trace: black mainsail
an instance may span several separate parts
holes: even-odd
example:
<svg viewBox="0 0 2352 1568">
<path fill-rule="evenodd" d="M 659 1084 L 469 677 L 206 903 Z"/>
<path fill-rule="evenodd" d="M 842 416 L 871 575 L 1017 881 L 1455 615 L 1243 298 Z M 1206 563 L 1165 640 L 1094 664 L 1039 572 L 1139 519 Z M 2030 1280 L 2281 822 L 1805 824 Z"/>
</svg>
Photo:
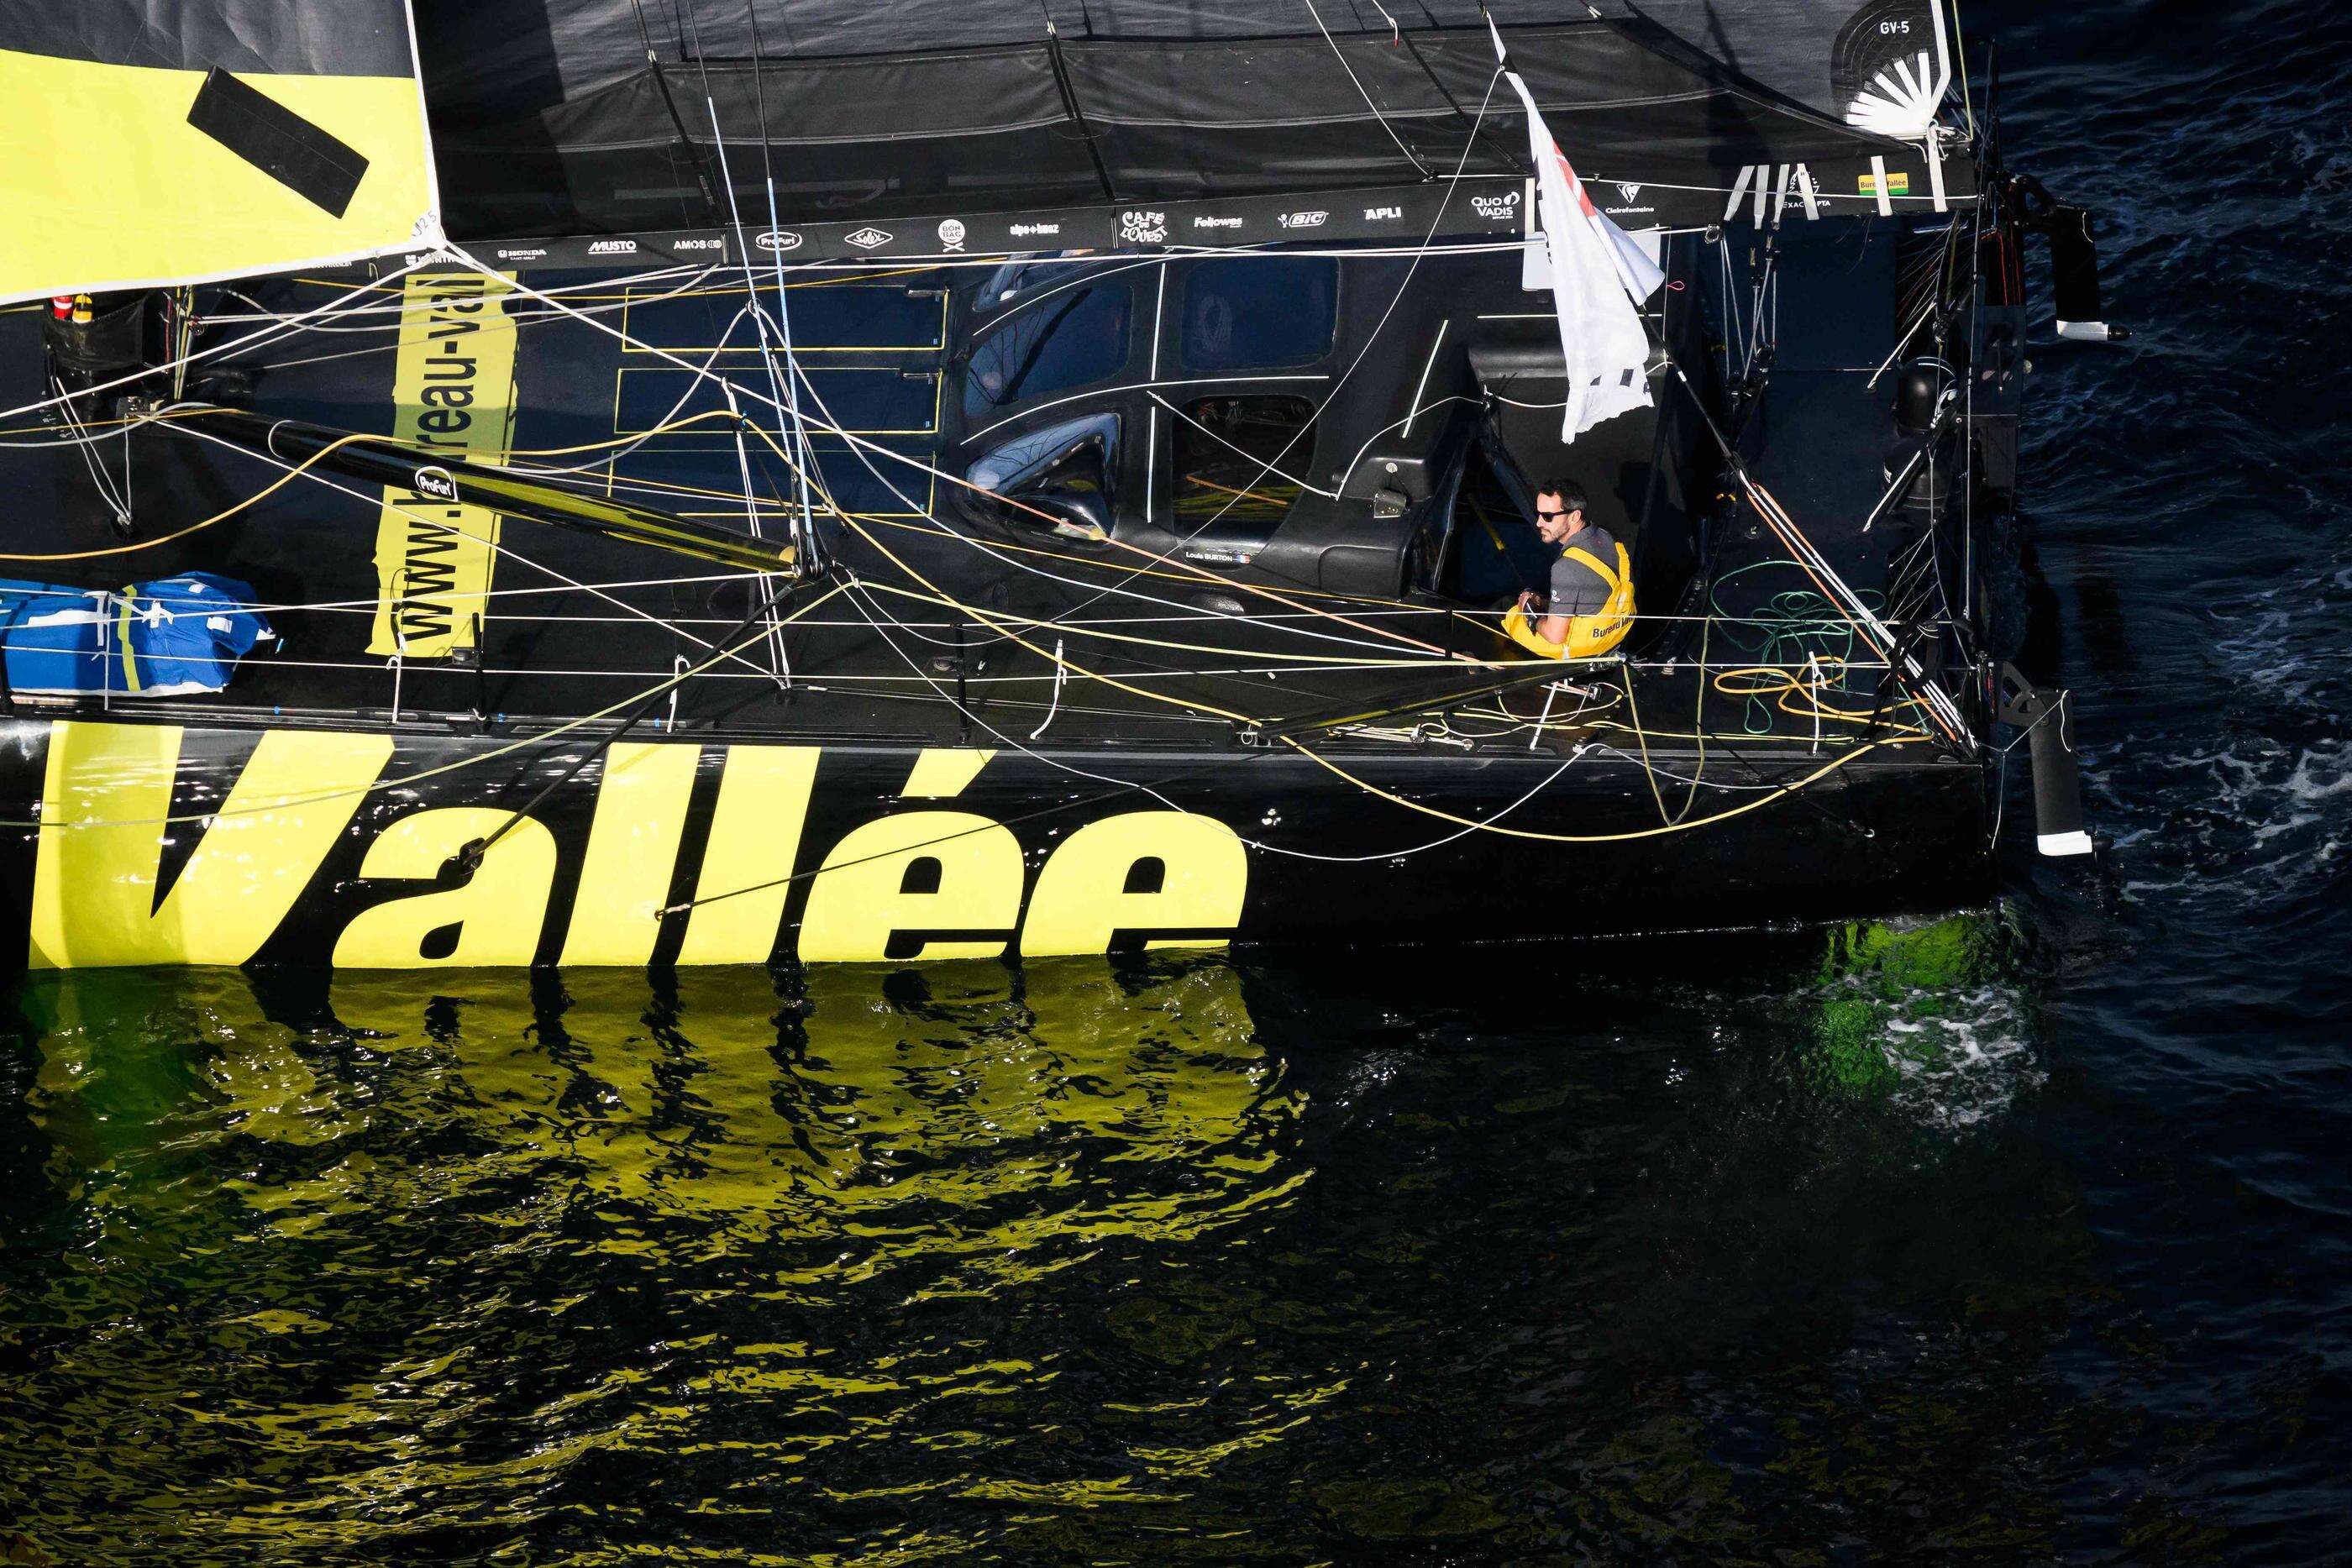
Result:
<svg viewBox="0 0 2352 1568">
<path fill-rule="evenodd" d="M 1061 14 L 1013 3 L 642 7 L 631 0 L 573 0 L 546 6 L 543 28 L 512 29 L 491 9 L 425 4 L 426 78 L 456 235 L 611 233 L 723 222 L 714 144 L 723 137 L 747 211 L 765 214 L 761 180 L 773 174 L 782 222 L 793 225 L 1177 202 L 1524 174 L 1517 103 L 1491 98 L 1495 59 L 1478 7 L 1436 0 L 1394 28 L 1330 6 L 1091 3 Z M 1916 68 L 1893 57 L 1906 39 L 1924 39 L 1932 70 L 1943 29 L 1925 0 L 1854 8 L 1816 4 L 1738 6 L 1739 24 L 1702 23 L 1696 8 L 1496 6 L 1514 58 L 1569 154 L 1595 185 L 1633 190 L 1619 205 L 1650 223 L 1716 220 L 1759 188 L 1853 211 L 1922 208 L 1970 189 L 1962 159 L 1948 169 L 1927 131 L 1943 81 L 1921 82 L 1907 108 L 1854 88 Z"/>
</svg>

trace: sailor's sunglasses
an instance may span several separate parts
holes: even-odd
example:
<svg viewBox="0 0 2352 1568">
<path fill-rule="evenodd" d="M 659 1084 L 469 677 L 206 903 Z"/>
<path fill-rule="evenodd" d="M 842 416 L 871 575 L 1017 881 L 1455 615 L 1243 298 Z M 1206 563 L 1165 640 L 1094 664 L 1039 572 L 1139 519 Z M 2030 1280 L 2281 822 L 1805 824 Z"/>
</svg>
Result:
<svg viewBox="0 0 2352 1568">
<path fill-rule="evenodd" d="M 1573 515 L 1573 509 L 1551 510 L 1538 508 L 1536 515 L 1539 520 L 1549 520 L 1565 517 Z"/>
</svg>

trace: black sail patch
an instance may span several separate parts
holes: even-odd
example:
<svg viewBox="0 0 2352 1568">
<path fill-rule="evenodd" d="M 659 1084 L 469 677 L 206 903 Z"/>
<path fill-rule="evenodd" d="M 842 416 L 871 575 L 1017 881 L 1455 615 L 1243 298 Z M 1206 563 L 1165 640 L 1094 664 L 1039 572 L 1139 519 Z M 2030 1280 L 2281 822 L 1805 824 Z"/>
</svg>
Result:
<svg viewBox="0 0 2352 1568">
<path fill-rule="evenodd" d="M 189 112 L 188 123 L 338 219 L 343 215 L 368 168 L 367 158 L 324 130 L 217 67 L 209 71 Z"/>
</svg>

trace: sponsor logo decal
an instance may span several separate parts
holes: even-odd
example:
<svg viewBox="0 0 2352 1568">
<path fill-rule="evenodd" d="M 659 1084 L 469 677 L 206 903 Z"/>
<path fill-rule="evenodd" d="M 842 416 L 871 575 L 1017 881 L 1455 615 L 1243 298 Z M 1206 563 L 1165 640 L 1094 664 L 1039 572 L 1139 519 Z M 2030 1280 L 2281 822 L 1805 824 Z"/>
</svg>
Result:
<svg viewBox="0 0 2352 1568">
<path fill-rule="evenodd" d="M 1244 221 L 1239 216 L 1224 216 L 1207 214 L 1199 214 L 1192 219 L 1192 226 L 1201 229 L 1239 229 Z"/>
<path fill-rule="evenodd" d="M 1141 209 L 1123 211 L 1120 215 L 1120 239 L 1125 242 L 1151 244 L 1163 243 L 1167 237 L 1167 217 L 1163 212 Z"/>
<path fill-rule="evenodd" d="M 1885 192 L 1889 194 L 1906 194 L 1909 188 L 1909 176 L 1907 171 L 1893 171 L 1888 173 L 1885 183 Z M 1859 176 L 1858 190 L 1861 194 L 1873 195 L 1879 193 L 1879 181 L 1874 173 L 1865 173 Z"/>
<path fill-rule="evenodd" d="M 1521 200 L 1520 193 L 1513 191 L 1499 194 L 1478 194 L 1472 197 L 1472 207 L 1479 217 L 1489 222 L 1516 222 Z"/>
<path fill-rule="evenodd" d="M 894 236 L 888 232 L 869 226 L 858 229 L 844 236 L 844 243 L 857 248 L 870 251 L 889 244 Z"/>
<path fill-rule="evenodd" d="M 635 254 L 639 248 L 637 242 L 633 239 L 600 239 L 591 243 L 587 249 L 589 255 L 620 254 Z"/>
<path fill-rule="evenodd" d="M 276 937 L 297 961 L 383 968 L 531 964 L 548 942 L 563 965 L 646 965 L 663 929 L 658 911 L 676 883 L 703 900 L 685 918 L 678 963 L 764 963 L 780 948 L 812 961 L 1102 953 L 1120 940 L 1181 946 L 1222 946 L 1244 911 L 1249 856 L 1235 833 L 1210 814 L 1115 810 L 1054 836 L 972 810 L 917 809 L 871 816 L 873 801 L 900 787 L 929 804 L 961 792 L 991 754 L 933 748 L 912 758 L 910 774 L 845 753 L 822 768 L 817 747 L 733 743 L 720 748 L 706 838 L 686 831 L 707 750 L 692 742 L 615 742 L 597 780 L 582 779 L 520 818 L 478 773 L 461 769 L 425 789 L 369 794 L 396 766 L 389 735 L 320 730 L 267 730 L 248 752 L 175 725 L 60 721 L 48 727 L 26 952 L 32 967 L 246 963 Z M 181 780 L 226 793 L 229 810 L 200 828 L 163 827 Z M 470 877 L 443 879 L 450 857 L 494 830 L 502 834 Z M 352 883 L 321 874 L 339 845 L 355 840 L 360 860 Z M 784 925 L 795 867 L 817 862 L 795 925 Z M 845 763 L 857 781 L 830 799 L 815 784 Z M 1128 892 L 1144 861 L 1161 869 L 1150 892 Z M 162 897 L 164 838 L 183 844 Z M 546 931 L 558 886 L 568 890 L 559 930 Z M 909 870 L 929 860 L 928 887 L 911 893 Z"/>
<path fill-rule="evenodd" d="M 1401 220 L 1403 215 L 1401 205 L 1384 205 L 1362 209 L 1365 221 L 1380 221 Z"/>
<path fill-rule="evenodd" d="M 545 247 L 499 248 L 495 253 L 497 259 L 503 261 L 520 261 L 543 258 L 549 254 Z"/>
<path fill-rule="evenodd" d="M 1014 237 L 1052 236 L 1061 234 L 1061 225 L 1057 223 L 1032 223 L 1012 225 L 1009 231 Z"/>
<path fill-rule="evenodd" d="M 505 315 L 509 282 L 470 274 L 424 271 L 404 280 L 404 321 L 394 365 L 394 438 L 455 457 L 499 459 L 508 449 L 514 396 L 515 329 Z M 379 593 L 367 651 L 376 655 L 433 660 L 476 645 L 475 625 L 490 591 L 500 523 L 496 512 L 460 503 L 447 470 L 428 463 L 418 466 L 409 484 L 384 486 L 374 553 Z"/>
<path fill-rule="evenodd" d="M 1280 215 L 1278 222 L 1281 227 L 1286 230 L 1319 227 L 1328 222 L 1329 215 L 1328 210 L 1310 210 L 1285 214 Z"/>
<path fill-rule="evenodd" d="M 697 251 L 719 251 L 724 249 L 724 241 L 717 237 L 684 238 L 675 242 L 670 248 L 677 252 Z"/>
<path fill-rule="evenodd" d="M 960 252 L 963 250 L 968 233 L 967 225 L 960 219 L 950 218 L 942 221 L 938 225 L 937 233 L 944 250 L 950 252 Z"/>
<path fill-rule="evenodd" d="M 797 250 L 803 243 L 803 236 L 796 231 L 770 230 L 756 236 L 754 243 L 762 251 L 780 254 Z"/>
<path fill-rule="evenodd" d="M 1642 187 L 1639 183 L 1619 183 L 1616 187 L 1623 202 L 1630 204 L 1637 200 Z"/>
</svg>

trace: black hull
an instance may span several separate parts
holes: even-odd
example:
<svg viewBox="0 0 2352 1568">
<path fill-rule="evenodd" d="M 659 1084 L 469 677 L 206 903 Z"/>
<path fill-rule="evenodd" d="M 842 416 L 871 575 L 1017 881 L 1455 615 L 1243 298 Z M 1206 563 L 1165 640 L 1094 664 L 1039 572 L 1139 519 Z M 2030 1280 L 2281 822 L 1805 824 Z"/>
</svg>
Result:
<svg viewBox="0 0 2352 1568">
<path fill-rule="evenodd" d="M 601 735 L 456 734 L 415 728 L 19 720 L 0 730 L 7 948 L 36 967 L 246 962 L 349 967 L 929 959 L 1113 951 L 1142 945 L 1428 945 L 1749 926 L 1951 906 L 1990 891 L 1983 770 L 1913 747 L 1708 759 L 1706 778 L 1741 789 L 1700 789 L 1681 826 L 1668 825 L 1639 765 L 1602 756 L 1429 754 L 1104 748 L 1028 754 L 850 743 L 804 746 L 654 735 L 603 750 Z M 496 835 L 478 871 L 463 868 L 464 845 Z M 1659 776 L 1667 814 L 1682 812 L 1684 785 Z M 1696 758 L 1659 757 L 1660 768 L 1686 773 Z M 1524 837 L 1458 824 L 1493 820 Z"/>
</svg>

